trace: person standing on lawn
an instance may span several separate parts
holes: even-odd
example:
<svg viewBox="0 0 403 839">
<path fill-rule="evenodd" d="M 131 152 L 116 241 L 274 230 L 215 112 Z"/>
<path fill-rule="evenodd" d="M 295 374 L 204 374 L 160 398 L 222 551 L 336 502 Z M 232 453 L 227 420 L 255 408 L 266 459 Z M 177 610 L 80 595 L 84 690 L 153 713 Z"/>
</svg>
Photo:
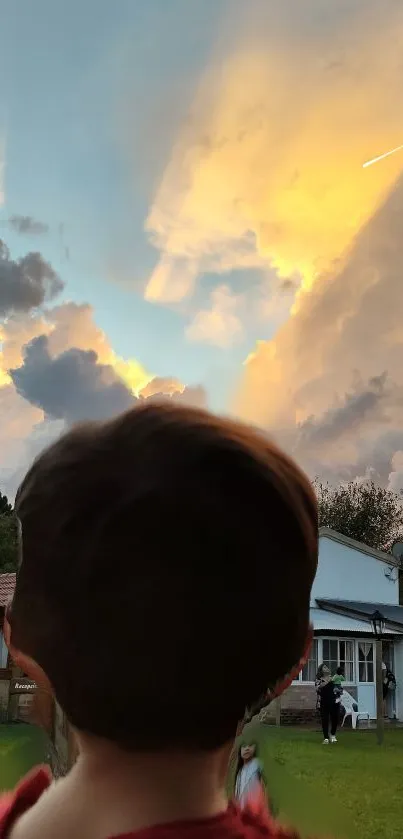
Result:
<svg viewBox="0 0 403 839">
<path fill-rule="evenodd" d="M 395 690 L 396 686 L 396 679 L 393 673 L 387 666 L 384 661 L 382 664 L 382 677 L 383 697 L 384 715 L 385 719 L 388 716 L 387 711 L 387 701 L 390 691 Z"/>
<path fill-rule="evenodd" d="M 319 704 L 323 735 L 323 744 L 337 743 L 336 734 L 339 720 L 341 688 L 333 682 L 330 669 L 324 663 L 318 670 L 316 682 L 316 687 L 319 699 Z"/>
</svg>

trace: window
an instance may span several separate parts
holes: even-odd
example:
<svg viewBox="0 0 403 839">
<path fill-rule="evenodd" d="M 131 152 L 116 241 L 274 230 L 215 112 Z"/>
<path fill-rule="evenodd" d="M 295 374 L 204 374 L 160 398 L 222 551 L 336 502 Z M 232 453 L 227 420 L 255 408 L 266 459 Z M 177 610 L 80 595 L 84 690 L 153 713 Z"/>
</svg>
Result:
<svg viewBox="0 0 403 839">
<path fill-rule="evenodd" d="M 336 639 L 328 640 L 330 639 L 324 639 L 322 643 L 323 645 L 323 651 L 322 655 L 323 659 L 323 663 L 328 666 L 332 674 L 333 674 L 339 665 L 339 641 Z"/>
<path fill-rule="evenodd" d="M 374 682 L 374 646 L 372 642 L 359 641 L 358 646 L 359 680 L 359 682 Z"/>
<path fill-rule="evenodd" d="M 339 658 L 340 666 L 343 666 L 344 670 L 344 675 L 347 682 L 355 682 L 354 665 L 354 642 L 350 640 L 339 640 Z"/>
<path fill-rule="evenodd" d="M 315 680 L 318 667 L 318 643 L 316 639 L 314 639 L 312 645 L 309 658 L 307 662 L 298 677 L 296 681 L 310 682 L 314 682 Z"/>
<path fill-rule="evenodd" d="M 342 666 L 344 670 L 344 675 L 347 682 L 354 682 L 354 643 L 352 640 L 328 639 L 323 639 L 323 646 L 322 651 L 323 663 L 327 665 L 334 675 L 337 667 Z"/>
</svg>

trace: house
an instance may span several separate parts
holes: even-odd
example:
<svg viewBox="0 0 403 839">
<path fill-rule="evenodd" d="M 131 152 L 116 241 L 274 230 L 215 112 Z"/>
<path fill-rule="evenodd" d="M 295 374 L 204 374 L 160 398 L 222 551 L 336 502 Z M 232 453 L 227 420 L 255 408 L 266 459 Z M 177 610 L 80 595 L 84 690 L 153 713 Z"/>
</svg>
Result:
<svg viewBox="0 0 403 839">
<path fill-rule="evenodd" d="M 6 606 L 12 598 L 14 592 L 16 575 L 12 573 L 0 574 L 0 722 L 7 720 L 9 700 L 9 689 L 12 676 L 11 668 L 11 664 L 9 660 L 8 652 L 3 633 L 3 625 Z"/>
<path fill-rule="evenodd" d="M 281 699 L 281 718 L 283 723 L 305 722 L 314 719 L 316 703 L 315 677 L 319 664 L 326 663 L 334 674 L 338 665 L 343 665 L 346 681 L 346 689 L 356 698 L 360 708 L 367 711 L 372 719 L 376 719 L 376 691 L 375 640 L 370 617 L 378 609 L 386 619 L 383 635 L 383 659 L 396 676 L 397 688 L 388 698 L 388 717 L 403 720 L 403 606 L 399 606 L 399 575 L 400 563 L 393 557 L 326 528 L 319 530 L 319 562 L 311 597 L 311 620 L 314 630 L 314 639 L 309 662 Z"/>
<path fill-rule="evenodd" d="M 64 774 L 75 759 L 76 755 L 74 740 L 71 730 L 63 711 L 48 692 L 43 691 L 21 673 L 15 666 L 8 653 L 4 637 L 3 627 L 6 607 L 13 597 L 16 579 L 15 573 L 0 574 L 0 723 L 5 722 L 17 721 L 33 723 L 45 729 L 49 737 L 49 750 L 51 755 L 53 767 L 57 774 Z"/>
</svg>

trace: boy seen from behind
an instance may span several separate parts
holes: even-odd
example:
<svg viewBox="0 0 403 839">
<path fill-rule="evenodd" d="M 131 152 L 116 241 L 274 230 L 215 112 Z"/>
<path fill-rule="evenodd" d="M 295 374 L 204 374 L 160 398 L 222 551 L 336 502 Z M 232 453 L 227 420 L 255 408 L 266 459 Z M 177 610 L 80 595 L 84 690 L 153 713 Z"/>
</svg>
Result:
<svg viewBox="0 0 403 839">
<path fill-rule="evenodd" d="M 310 483 L 296 465 L 261 433 L 243 425 L 172 404 L 146 404 L 112 420 L 75 427 L 40 455 L 24 479 L 15 502 L 21 526 L 20 562 L 14 600 L 8 614 L 9 646 L 16 663 L 41 686 L 53 692 L 75 731 L 80 754 L 68 776 L 53 783 L 45 770 L 38 770 L 12 795 L 0 801 L 0 836 L 17 839 L 164 839 L 234 839 L 289 835 L 273 824 L 228 804 L 225 793 L 227 766 L 238 722 L 255 702 L 290 671 L 303 654 L 309 632 L 309 601 L 317 563 L 318 537 L 316 500 Z"/>
</svg>

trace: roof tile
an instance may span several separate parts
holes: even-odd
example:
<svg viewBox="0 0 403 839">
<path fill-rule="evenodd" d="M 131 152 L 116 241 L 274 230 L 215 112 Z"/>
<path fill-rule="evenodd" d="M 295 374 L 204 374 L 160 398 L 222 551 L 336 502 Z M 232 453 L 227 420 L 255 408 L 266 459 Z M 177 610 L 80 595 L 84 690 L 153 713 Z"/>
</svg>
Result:
<svg viewBox="0 0 403 839">
<path fill-rule="evenodd" d="M 0 575 L 0 606 L 6 606 L 12 597 L 14 593 L 15 586 L 16 580 L 16 573 L 4 573 Z"/>
</svg>

